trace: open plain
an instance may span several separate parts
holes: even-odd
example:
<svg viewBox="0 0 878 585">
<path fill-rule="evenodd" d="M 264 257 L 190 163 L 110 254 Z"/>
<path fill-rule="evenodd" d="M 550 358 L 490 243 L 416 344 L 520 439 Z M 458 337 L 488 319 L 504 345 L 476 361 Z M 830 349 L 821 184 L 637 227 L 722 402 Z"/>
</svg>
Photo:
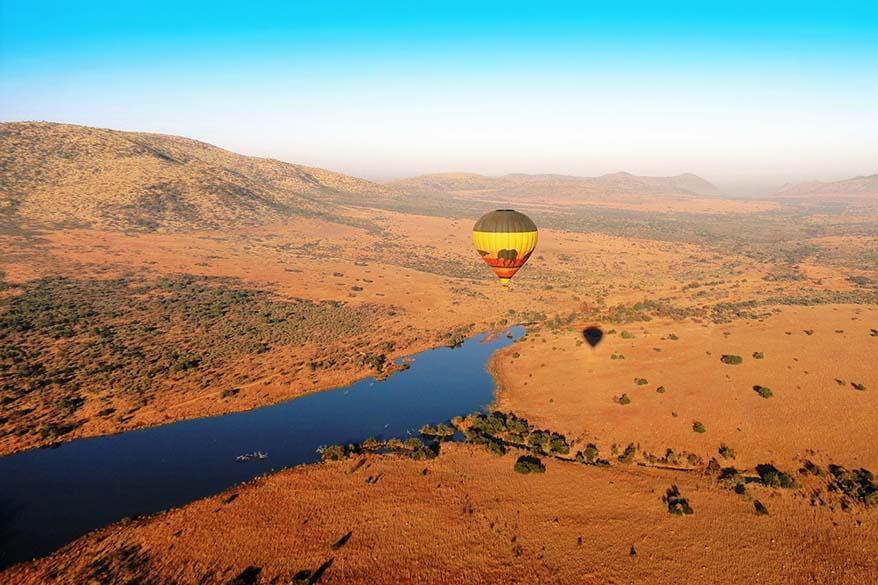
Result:
<svg viewBox="0 0 878 585">
<path fill-rule="evenodd" d="M 865 583 L 878 581 L 878 490 L 869 471 L 878 469 L 878 261 L 878 191 L 809 185 L 758 201 L 727 198 L 689 176 L 660 181 L 626 175 L 566 181 L 555 177 L 395 181 L 382 185 L 306 167 L 237 155 L 187 139 L 50 124 L 4 124 L 0 248 L 0 455 L 183 420 L 256 408 L 374 376 L 393 376 L 396 359 L 514 324 L 525 324 L 528 333 L 490 360 L 498 391 L 492 409 L 527 419 L 529 437 L 539 430 L 563 436 L 564 449 L 503 438 L 501 450 L 494 438 L 442 443 L 438 458 L 422 461 L 402 455 L 348 452 L 339 460 L 284 470 L 153 517 L 127 519 L 84 536 L 53 554 L 0 571 L 1 583 L 378 583 L 616 583 L 639 582 Z M 471 247 L 471 224 L 499 201 L 512 201 L 541 225 L 538 249 L 508 289 L 499 286 Z M 527 454 L 543 458 L 545 473 L 516 474 L 516 458 Z M 593 348 L 582 335 L 587 326 L 604 334 Z"/>
</svg>

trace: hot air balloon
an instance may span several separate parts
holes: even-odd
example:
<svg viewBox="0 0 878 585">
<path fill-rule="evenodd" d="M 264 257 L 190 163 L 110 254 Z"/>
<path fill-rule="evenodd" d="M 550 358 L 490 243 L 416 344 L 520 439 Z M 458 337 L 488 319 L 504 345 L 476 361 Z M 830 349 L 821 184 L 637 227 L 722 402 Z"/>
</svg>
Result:
<svg viewBox="0 0 878 585">
<path fill-rule="evenodd" d="M 535 248 L 538 237 L 537 228 L 533 221 L 524 214 L 508 209 L 491 211 L 479 219 L 473 229 L 473 241 L 477 251 L 500 279 L 501 284 L 508 285 L 509 281 L 527 261 Z"/>
</svg>

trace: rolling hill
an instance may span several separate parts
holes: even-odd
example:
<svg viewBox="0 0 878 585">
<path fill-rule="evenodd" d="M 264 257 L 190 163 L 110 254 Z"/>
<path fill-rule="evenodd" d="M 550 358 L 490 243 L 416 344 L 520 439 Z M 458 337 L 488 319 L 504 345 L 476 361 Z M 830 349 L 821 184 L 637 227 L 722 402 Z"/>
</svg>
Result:
<svg viewBox="0 0 878 585">
<path fill-rule="evenodd" d="M 779 197 L 796 198 L 817 198 L 825 196 L 847 198 L 878 198 L 878 173 L 867 176 L 860 176 L 843 180 L 831 182 L 815 181 L 786 185 L 775 195 Z"/>
<path fill-rule="evenodd" d="M 670 177 L 646 177 L 620 172 L 596 177 L 582 177 L 547 174 L 534 175 L 514 174 L 496 177 L 464 173 L 452 173 L 434 174 L 392 181 L 386 184 L 400 191 L 425 196 L 447 195 L 460 198 L 524 200 L 571 204 L 613 200 L 619 202 L 651 196 L 686 198 L 718 197 L 722 195 L 719 189 L 699 176 L 688 173 Z"/>
<path fill-rule="evenodd" d="M 101 228 L 155 231 L 225 228 L 265 223 L 293 215 L 333 217 L 344 213 L 341 205 L 365 198 L 372 200 L 394 196 L 392 190 L 378 184 L 329 171 L 262 158 L 239 155 L 205 143 L 181 137 L 156 134 L 127 132 L 55 123 L 23 122 L 0 124 L 0 212 L 35 225 L 85 225 Z"/>
</svg>

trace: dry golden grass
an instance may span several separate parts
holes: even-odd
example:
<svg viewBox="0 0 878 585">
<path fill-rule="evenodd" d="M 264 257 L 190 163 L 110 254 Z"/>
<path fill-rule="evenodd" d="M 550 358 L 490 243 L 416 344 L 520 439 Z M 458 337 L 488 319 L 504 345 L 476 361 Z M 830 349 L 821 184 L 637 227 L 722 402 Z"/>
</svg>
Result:
<svg viewBox="0 0 878 585">
<path fill-rule="evenodd" d="M 227 583 L 251 566 L 260 568 L 262 582 L 288 582 L 296 572 L 333 560 L 320 583 L 675 582 L 836 583 L 874 582 L 878 576 L 878 512 L 855 503 L 844 513 L 822 478 L 797 476 L 802 460 L 876 469 L 877 381 L 872 363 L 878 336 L 878 265 L 875 261 L 874 201 L 859 196 L 845 211 L 815 200 L 796 208 L 718 198 L 696 178 L 649 179 L 620 175 L 585 181 L 560 177 L 528 178 L 440 177 L 411 190 L 437 189 L 468 201 L 469 207 L 418 207 L 399 190 L 317 169 L 240 156 L 189 139 L 46 124 L 3 124 L 0 135 L 0 312 L 38 279 L 62 276 L 92 283 L 124 278 L 143 287 L 169 277 L 234 279 L 235 287 L 268 295 L 272 303 L 340 301 L 351 311 L 376 315 L 358 334 L 317 340 L 288 336 L 266 347 L 243 344 L 205 370 L 164 377 L 143 404 L 124 392 L 126 384 L 97 377 L 78 388 L 85 403 L 53 424 L 85 421 L 60 438 L 67 439 L 252 408 L 350 382 L 375 372 L 357 358 L 380 350 L 392 359 L 448 342 L 448 335 L 528 321 L 528 338 L 499 354 L 492 365 L 501 387 L 496 404 L 582 445 L 594 441 L 614 466 L 607 469 L 550 460 L 543 476 L 513 474 L 514 453 L 499 458 L 468 445 L 447 445 L 438 459 L 426 463 L 373 455 L 355 472 L 352 460 L 285 471 L 165 514 L 101 529 L 49 557 L 0 573 L 0 583 Z M 539 247 L 508 290 L 501 287 L 471 248 L 472 215 L 498 197 L 538 210 L 556 229 L 541 229 Z M 802 487 L 785 492 L 751 485 L 743 498 L 702 472 L 724 442 L 737 456 L 720 462 L 747 470 L 768 461 L 794 474 Z M 48 443 L 59 437 L 9 433 L 13 426 L 39 423 L 49 406 L 73 396 L 59 384 L 13 407 L 4 402 L 0 454 Z M 150 360 L 158 347 L 204 350 L 225 347 L 209 334 L 187 335 L 184 327 L 168 327 L 145 351 Z M 687 473 L 640 466 L 668 448 L 695 456 Z M 692 517 L 670 516 L 660 498 L 675 483 L 696 510 Z M 592 351 L 581 341 L 580 328 L 593 324 L 617 330 Z M 610 447 L 640 444 L 632 465 L 620 464 Z M 180 307 L 140 316 L 144 321 L 178 323 Z M 44 345 L 51 351 L 98 334 L 85 333 Z M 39 347 L 41 339 L 19 331 L 15 341 Z M 742 365 L 723 365 L 722 354 L 741 355 Z M 769 516 L 755 515 L 754 498 L 767 505 Z M 4 400 L 18 391 L 14 381 L 2 388 Z M 240 389 L 233 397 L 217 400 L 230 385 Z M 762 398 L 752 387 L 770 387 L 772 397 Z M 331 546 L 350 531 L 350 541 L 335 550 Z M 624 406 L 612 400 L 625 392 L 632 401 Z M 97 416 L 109 407 L 125 416 Z"/>
</svg>

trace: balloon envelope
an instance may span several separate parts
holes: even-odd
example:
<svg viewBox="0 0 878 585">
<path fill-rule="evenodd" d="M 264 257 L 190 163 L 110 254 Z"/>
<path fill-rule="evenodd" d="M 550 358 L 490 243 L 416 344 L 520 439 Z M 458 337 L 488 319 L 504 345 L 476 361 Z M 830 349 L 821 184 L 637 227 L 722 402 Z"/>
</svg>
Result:
<svg viewBox="0 0 878 585">
<path fill-rule="evenodd" d="M 537 227 L 532 220 L 522 213 L 507 209 L 493 211 L 481 217 L 476 223 L 473 229 L 473 241 L 476 249 L 486 263 L 496 274 L 502 284 L 506 284 L 527 261 L 535 248 L 538 237 Z"/>
</svg>

